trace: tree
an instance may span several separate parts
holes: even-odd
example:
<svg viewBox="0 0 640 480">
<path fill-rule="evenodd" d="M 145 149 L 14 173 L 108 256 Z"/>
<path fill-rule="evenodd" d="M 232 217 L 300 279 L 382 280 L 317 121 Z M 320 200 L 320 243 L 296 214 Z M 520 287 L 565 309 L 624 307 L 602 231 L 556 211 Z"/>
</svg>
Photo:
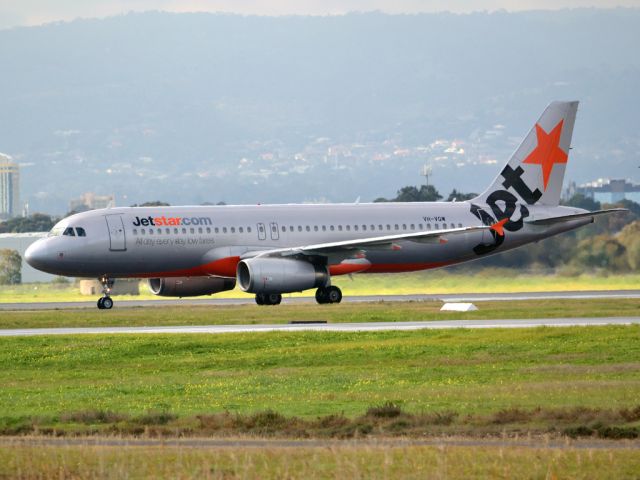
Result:
<svg viewBox="0 0 640 480">
<path fill-rule="evenodd" d="M 2 249 L 0 252 L 0 284 L 7 285 L 21 284 L 21 266 L 22 260 L 20 255 L 17 251 L 9 249 Z"/>
<path fill-rule="evenodd" d="M 463 201 L 472 199 L 476 197 L 478 195 L 475 193 L 466 193 L 459 192 L 454 188 L 450 194 L 449 195 L 447 199 L 448 202 L 457 201 Z"/>
<path fill-rule="evenodd" d="M 153 207 L 166 206 L 170 206 L 170 204 L 162 201 L 148 201 L 150 202 L 145 202 L 139 205 L 137 204 L 132 205 L 132 207 Z"/>
<path fill-rule="evenodd" d="M 27 217 L 20 217 L 12 218 L 1 224 L 0 225 L 0 233 L 16 233 L 49 231 L 53 226 L 56 220 L 48 215 L 39 213 L 35 213 Z"/>
<path fill-rule="evenodd" d="M 564 205 L 578 208 L 587 209 L 585 210 L 593 211 L 601 209 L 601 204 L 592 198 L 579 193 L 575 193 L 571 198 L 561 203 Z"/>
<path fill-rule="evenodd" d="M 592 268 L 603 268 L 612 271 L 624 271 L 628 269 L 627 259 L 625 246 L 612 237 L 607 235 L 599 235 L 581 241 L 578 245 L 577 251 L 574 259 L 579 265 Z"/>
<path fill-rule="evenodd" d="M 406 186 L 398 190 L 396 198 L 388 199 L 381 197 L 373 201 L 377 203 L 384 202 L 422 202 L 437 201 L 443 198 L 436 189 L 431 185 L 424 185 L 419 188 L 412 186 Z"/>
</svg>

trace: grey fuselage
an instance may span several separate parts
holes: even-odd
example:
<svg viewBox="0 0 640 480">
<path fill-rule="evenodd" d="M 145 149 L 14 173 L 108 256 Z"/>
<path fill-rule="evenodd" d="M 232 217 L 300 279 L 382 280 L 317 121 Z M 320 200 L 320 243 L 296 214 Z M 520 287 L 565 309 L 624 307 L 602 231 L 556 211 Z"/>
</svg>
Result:
<svg viewBox="0 0 640 480">
<path fill-rule="evenodd" d="M 491 212 L 487 205 L 476 205 L 464 202 L 344 204 L 304 204 L 236 206 L 134 207 L 94 210 L 73 215 L 59 222 L 48 237 L 37 241 L 27 252 L 27 259 L 32 266 L 52 274 L 77 277 L 134 277 L 141 278 L 199 276 L 235 277 L 238 261 L 267 250 L 424 231 L 487 225 L 493 223 L 477 213 L 479 209 Z M 331 274 L 400 272 L 435 268 L 476 259 L 518 247 L 590 223 L 592 219 L 582 218 L 550 226 L 541 226 L 511 219 L 502 239 L 489 229 L 444 237 L 438 242 L 399 240 L 390 248 L 369 247 L 324 257 Z M 527 220 L 586 212 L 578 208 L 534 206 L 529 205 Z M 85 236 L 78 236 L 78 228 L 83 228 Z"/>
</svg>

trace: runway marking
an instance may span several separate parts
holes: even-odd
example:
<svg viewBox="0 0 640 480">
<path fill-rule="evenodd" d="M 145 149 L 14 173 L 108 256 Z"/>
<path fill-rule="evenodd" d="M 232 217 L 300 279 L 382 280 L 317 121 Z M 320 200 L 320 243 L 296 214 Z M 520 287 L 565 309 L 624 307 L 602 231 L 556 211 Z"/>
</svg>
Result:
<svg viewBox="0 0 640 480">
<path fill-rule="evenodd" d="M 121 334 L 196 334 L 250 333 L 282 331 L 286 332 L 307 331 L 346 332 L 403 331 L 426 329 L 457 329 L 522 328 L 620 325 L 640 324 L 640 317 L 596 317 L 592 318 L 558 318 L 528 319 L 490 320 L 455 320 L 433 321 L 397 322 L 380 322 L 313 324 L 212 325 L 196 326 L 156 326 L 134 327 L 79 327 L 57 328 L 0 329 L 0 337 L 30 336 L 45 335 L 90 335 Z"/>
</svg>

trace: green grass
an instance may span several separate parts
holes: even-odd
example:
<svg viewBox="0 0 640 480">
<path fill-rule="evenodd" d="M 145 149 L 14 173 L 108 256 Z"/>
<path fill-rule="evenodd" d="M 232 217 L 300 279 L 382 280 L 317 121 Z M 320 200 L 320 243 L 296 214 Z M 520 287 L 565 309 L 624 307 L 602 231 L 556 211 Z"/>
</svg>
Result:
<svg viewBox="0 0 640 480">
<path fill-rule="evenodd" d="M 273 447 L 253 448 L 202 449 L 178 447 L 143 447 L 123 448 L 84 446 L 61 447 L 23 446 L 0 447 L 0 477 L 23 479 L 98 478 L 179 478 L 183 479 L 200 478 L 226 479 L 245 478 L 279 479 L 338 478 L 407 479 L 440 478 L 517 478 L 543 479 L 564 478 L 580 479 L 607 478 L 625 479 L 637 478 L 640 470 L 640 455 L 633 449 L 606 449 L 598 450 L 571 448 L 559 450 L 542 448 L 536 449 L 513 447 L 461 447 L 401 446 L 392 448 L 374 445 L 339 445 L 324 447 L 290 449 Z"/>
<path fill-rule="evenodd" d="M 336 277 L 333 282 L 342 288 L 344 295 L 409 294 L 424 294 L 518 292 L 581 290 L 603 290 L 636 289 L 640 288 L 640 274 L 615 275 L 599 274 L 585 274 L 571 277 L 521 272 L 511 269 L 500 269 L 488 268 L 468 273 L 451 272 L 445 269 L 403 274 L 386 274 L 354 275 L 352 280 L 348 277 Z M 0 303 L 27 302 L 81 301 L 90 301 L 93 297 L 80 295 L 77 287 L 73 284 L 27 284 L 16 286 L 0 286 Z M 139 296 L 120 296 L 121 299 L 158 299 L 142 285 Z M 237 298 L 249 296 L 237 289 L 230 292 L 224 292 L 215 296 L 222 298 Z M 307 296 L 314 295 L 311 291 L 291 296 Z"/>
<path fill-rule="evenodd" d="M 568 408 L 581 407 L 608 409 L 636 407 L 640 393 L 640 327 L 634 326 L 351 333 L 314 332 L 207 335 L 154 335 L 21 337 L 0 339 L 0 407 L 0 427 L 40 417 L 48 424 L 59 422 L 62 415 L 94 409 L 136 415 L 164 411 L 180 417 L 225 412 L 248 414 L 267 410 L 308 418 L 328 414 L 360 415 L 373 405 L 392 400 L 408 412 L 421 413 L 453 411 L 460 415 L 492 415 L 504 409 Z"/>
<path fill-rule="evenodd" d="M 332 323 L 340 322 L 407 321 L 425 321 L 455 319 L 499 319 L 620 316 L 637 316 L 640 309 L 640 299 L 592 299 L 588 300 L 550 300 L 477 302 L 478 312 L 439 312 L 442 303 L 436 301 L 402 302 L 346 303 L 338 305 L 297 304 L 262 307 L 255 305 L 227 306 L 174 306 L 125 308 L 116 306 L 111 311 L 100 311 L 95 308 L 83 309 L 68 309 L 33 311 L 1 311 L 0 316 L 0 328 L 72 327 L 77 326 L 136 326 L 282 323 L 298 320 L 325 320 Z"/>
</svg>

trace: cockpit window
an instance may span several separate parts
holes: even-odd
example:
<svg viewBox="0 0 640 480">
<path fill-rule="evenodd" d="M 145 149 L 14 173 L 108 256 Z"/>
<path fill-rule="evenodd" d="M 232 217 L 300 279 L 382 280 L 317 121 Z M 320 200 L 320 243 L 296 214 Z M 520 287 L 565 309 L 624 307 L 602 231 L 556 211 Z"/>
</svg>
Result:
<svg viewBox="0 0 640 480">
<path fill-rule="evenodd" d="M 76 227 L 76 232 L 78 237 L 86 237 L 86 233 L 84 228 L 80 227 Z"/>
<path fill-rule="evenodd" d="M 63 235 L 66 236 L 75 236 L 75 233 L 72 227 L 68 227 L 64 230 Z"/>
</svg>

